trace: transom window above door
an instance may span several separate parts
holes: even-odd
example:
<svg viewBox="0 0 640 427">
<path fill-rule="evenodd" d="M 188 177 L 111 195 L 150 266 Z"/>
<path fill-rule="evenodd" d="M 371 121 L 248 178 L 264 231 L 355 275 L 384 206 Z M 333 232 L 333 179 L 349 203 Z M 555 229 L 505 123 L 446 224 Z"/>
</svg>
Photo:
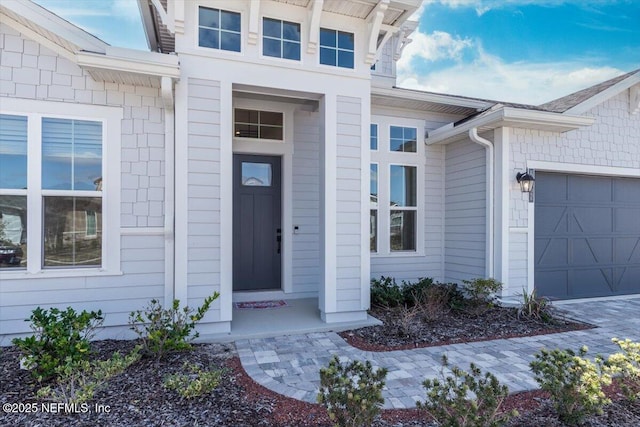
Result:
<svg viewBox="0 0 640 427">
<path fill-rule="evenodd" d="M 234 133 L 235 137 L 244 138 L 265 139 L 283 141 L 283 112 L 277 112 L 241 109 L 235 109 L 234 128 Z"/>
<path fill-rule="evenodd" d="M 273 57 L 300 61 L 301 53 L 300 43 L 301 37 L 300 24 L 291 22 L 268 18 L 263 18 L 263 55 Z"/>
</svg>

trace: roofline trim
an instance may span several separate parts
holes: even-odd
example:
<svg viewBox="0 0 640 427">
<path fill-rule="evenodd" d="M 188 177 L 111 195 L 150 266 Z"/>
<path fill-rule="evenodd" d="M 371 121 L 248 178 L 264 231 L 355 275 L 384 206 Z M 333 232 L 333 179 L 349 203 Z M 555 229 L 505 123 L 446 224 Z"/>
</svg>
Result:
<svg viewBox="0 0 640 427">
<path fill-rule="evenodd" d="M 371 96 L 383 96 L 393 98 L 397 98 L 429 102 L 454 106 L 472 108 L 481 111 L 487 109 L 496 103 L 490 102 L 478 100 L 457 97 L 454 95 L 428 93 L 409 89 L 399 88 L 390 88 L 392 89 L 377 87 L 373 86 L 371 90 Z M 398 91 L 402 91 L 402 93 L 398 93 Z"/>
<path fill-rule="evenodd" d="M 180 69 L 177 56 L 151 52 L 146 52 L 142 55 L 140 51 L 131 49 L 117 48 L 109 48 L 106 55 L 97 54 L 89 52 L 81 52 L 76 55 L 76 61 L 79 66 L 130 73 L 142 74 L 151 76 L 168 77 L 175 79 L 179 79 L 180 75 Z"/>
<path fill-rule="evenodd" d="M 463 139 L 468 133 L 470 129 L 477 128 L 481 131 L 491 130 L 502 127 L 509 127 L 530 128 L 538 126 L 557 132 L 565 132 L 591 125 L 595 122 L 595 118 L 540 111 L 530 110 L 502 106 L 487 114 L 478 116 L 457 126 L 452 123 L 441 127 L 431 132 L 425 142 L 427 145 L 446 144 Z"/>
<path fill-rule="evenodd" d="M 580 115 L 585 113 L 601 103 L 623 91 L 628 89 L 633 86 L 640 83 L 640 71 L 639 71 L 593 96 L 563 112 L 563 114 L 574 115 Z"/>
<path fill-rule="evenodd" d="M 50 11 L 30 1 L 19 0 L 19 1 L 2 2 L 2 7 L 30 21 L 46 30 L 56 34 L 81 50 L 104 53 L 108 44 L 75 25 L 67 21 Z"/>
</svg>

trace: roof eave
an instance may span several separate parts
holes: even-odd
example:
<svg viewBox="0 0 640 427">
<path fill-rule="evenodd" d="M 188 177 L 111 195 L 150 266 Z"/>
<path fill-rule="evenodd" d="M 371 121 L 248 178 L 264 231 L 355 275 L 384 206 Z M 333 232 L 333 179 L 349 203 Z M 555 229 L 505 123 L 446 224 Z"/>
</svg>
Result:
<svg viewBox="0 0 640 427">
<path fill-rule="evenodd" d="M 452 143 L 466 138 L 470 129 L 477 128 L 482 132 L 504 127 L 508 127 L 532 129 L 538 129 L 546 131 L 562 133 L 591 125 L 595 122 L 595 118 L 540 111 L 535 111 L 509 107 L 502 107 L 467 121 L 457 126 L 449 124 L 430 132 L 425 142 L 429 145 L 440 145 Z"/>
<path fill-rule="evenodd" d="M 398 88 L 385 88 L 372 86 L 371 91 L 371 95 L 384 96 L 388 97 L 408 99 L 412 100 L 430 102 L 440 104 L 469 108 L 478 111 L 485 110 L 496 103 L 466 98 L 462 98 L 451 95 L 430 93 Z"/>
<path fill-rule="evenodd" d="M 601 103 L 623 91 L 628 89 L 637 84 L 640 84 L 640 71 L 602 91 L 580 103 L 566 110 L 563 114 L 572 115 L 580 115 L 585 113 Z"/>
</svg>

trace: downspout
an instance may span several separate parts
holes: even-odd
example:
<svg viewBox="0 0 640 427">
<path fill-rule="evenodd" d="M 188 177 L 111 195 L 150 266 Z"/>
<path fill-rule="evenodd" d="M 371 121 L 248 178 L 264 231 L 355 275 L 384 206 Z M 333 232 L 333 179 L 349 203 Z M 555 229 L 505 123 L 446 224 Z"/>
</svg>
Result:
<svg viewBox="0 0 640 427">
<path fill-rule="evenodd" d="M 165 282 L 164 297 L 164 305 L 169 307 L 175 298 L 175 112 L 174 108 L 173 79 L 164 75 L 161 79 L 161 95 L 163 103 L 165 118 L 165 180 L 164 203 L 164 228 L 165 254 L 165 267 L 164 278 Z"/>
<path fill-rule="evenodd" d="M 477 127 L 474 127 L 469 130 L 469 136 L 472 141 L 486 148 L 486 180 L 487 184 L 486 193 L 486 210 L 487 220 L 486 247 L 487 261 L 486 270 L 489 277 L 494 277 L 494 147 L 492 142 L 479 136 Z"/>
</svg>

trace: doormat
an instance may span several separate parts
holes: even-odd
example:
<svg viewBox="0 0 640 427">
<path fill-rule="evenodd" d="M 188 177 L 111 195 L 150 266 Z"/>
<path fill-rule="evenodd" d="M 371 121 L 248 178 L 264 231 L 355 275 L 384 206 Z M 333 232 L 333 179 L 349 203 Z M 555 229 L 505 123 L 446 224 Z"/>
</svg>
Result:
<svg viewBox="0 0 640 427">
<path fill-rule="evenodd" d="M 270 309 L 279 308 L 287 306 L 286 301 L 282 300 L 273 300 L 271 301 L 262 301 L 240 302 L 236 302 L 234 306 L 238 309 Z"/>
</svg>

